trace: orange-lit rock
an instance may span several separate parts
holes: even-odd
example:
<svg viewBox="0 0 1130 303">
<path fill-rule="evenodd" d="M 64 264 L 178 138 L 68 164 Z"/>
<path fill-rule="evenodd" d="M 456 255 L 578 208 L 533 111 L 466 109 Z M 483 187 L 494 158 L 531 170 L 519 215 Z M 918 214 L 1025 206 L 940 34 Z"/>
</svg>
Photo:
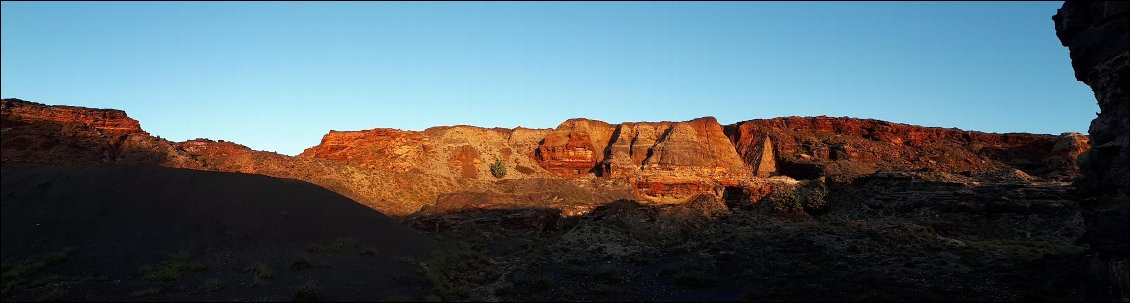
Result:
<svg viewBox="0 0 1130 303">
<path fill-rule="evenodd" d="M 433 127 L 419 132 L 381 128 L 359 131 L 330 131 L 319 143 L 295 157 L 254 150 L 236 143 L 203 139 L 174 143 L 148 134 L 122 111 L 49 106 L 7 98 L 3 106 L 3 162 L 67 164 L 140 164 L 258 174 L 307 181 L 339 193 L 389 215 L 404 216 L 426 208 L 449 210 L 465 206 L 532 207 L 544 206 L 578 214 L 610 200 L 631 197 L 646 204 L 682 204 L 708 195 L 719 201 L 741 200 L 753 204 L 772 190 L 772 182 L 790 182 L 791 178 L 765 178 L 781 174 L 809 180 L 825 175 L 834 182 L 883 171 L 989 172 L 1016 169 L 1040 178 L 1068 180 L 1078 174 L 1074 158 L 1089 146 L 1085 135 L 992 134 L 890 123 L 876 120 L 819 117 L 752 120 L 724 127 L 710 117 L 681 122 L 640 122 L 613 124 L 588 119 L 570 119 L 554 129 L 488 128 L 461 125 Z M 502 179 L 492 177 L 488 166 L 498 159 L 508 168 Z"/>
<path fill-rule="evenodd" d="M 372 130 L 354 131 L 331 131 L 324 136 L 320 144 L 309 148 L 302 152 L 298 157 L 326 159 L 359 167 L 372 168 L 378 167 L 400 171 L 405 171 L 411 169 L 414 163 L 421 162 L 425 154 L 431 151 L 432 145 L 429 138 L 417 132 L 383 128 L 370 129 Z"/>
<path fill-rule="evenodd" d="M 956 173 L 975 173 L 1018 168 L 1034 176 L 1064 180 L 1070 179 L 1077 175 L 1073 156 L 1081 146 L 1087 146 L 1086 139 L 1073 134 L 1047 135 L 1018 133 L 998 134 L 931 127 L 925 127 L 867 119 L 820 117 L 792 117 L 744 121 L 726 127 L 726 133 L 744 159 L 754 165 L 761 164 L 752 162 L 763 154 L 762 145 L 765 138 L 772 140 L 778 172 L 800 178 L 813 178 L 824 174 L 833 180 L 841 181 L 880 171 L 916 171 L 920 170 Z M 1061 159 L 1050 163 L 1046 160 L 1050 157 Z M 1056 148 L 1057 144 L 1072 146 Z"/>
<path fill-rule="evenodd" d="M 113 109 L 98 109 L 68 106 L 52 106 L 16 99 L 3 99 L 0 104 L 1 118 L 5 126 L 23 123 L 32 123 L 75 124 L 84 125 L 101 131 L 125 134 L 143 132 L 138 121 L 128 117 L 124 111 Z"/>
<path fill-rule="evenodd" d="M 138 122 L 119 110 L 47 105 L 16 99 L 3 99 L 0 104 L 1 151 L 3 162 L 58 164 L 89 164 L 93 163 L 116 164 L 143 164 L 198 168 L 198 163 L 171 147 L 171 142 L 150 135 L 142 130 Z"/>
<path fill-rule="evenodd" d="M 614 130 L 613 126 L 605 122 L 585 119 L 571 119 L 562 123 L 545 137 L 534 153 L 535 158 L 540 166 L 557 176 L 568 177 L 580 176 L 592 173 L 597 164 L 604 158 L 603 153 Z"/>
<path fill-rule="evenodd" d="M 751 177 L 751 170 L 741 159 L 726 137 L 720 124 L 712 116 L 684 122 L 626 123 L 618 125 L 606 158 L 602 162 L 602 176 L 613 178 L 626 178 L 635 180 L 633 183 L 639 198 L 657 203 L 678 203 L 685 202 L 697 195 L 707 193 L 718 195 L 714 187 L 732 185 Z"/>
</svg>

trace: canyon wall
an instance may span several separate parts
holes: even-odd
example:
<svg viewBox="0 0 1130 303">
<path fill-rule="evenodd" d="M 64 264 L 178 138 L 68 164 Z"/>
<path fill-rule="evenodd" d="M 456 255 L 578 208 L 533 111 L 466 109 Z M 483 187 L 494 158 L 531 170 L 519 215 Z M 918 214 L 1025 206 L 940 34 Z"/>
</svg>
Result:
<svg viewBox="0 0 1130 303">
<path fill-rule="evenodd" d="M 1068 47 L 1076 79 L 1085 83 L 1093 90 L 1100 109 L 1098 116 L 1092 121 L 1089 130 L 1093 145 L 1078 159 L 1082 175 L 1075 183 L 1081 195 L 1086 231 L 1085 238 L 1094 253 L 1090 268 L 1087 299 L 1094 301 L 1106 300 L 1127 302 L 1128 298 L 1128 258 L 1130 251 L 1130 199 L 1127 195 L 1130 179 L 1128 169 L 1130 138 L 1130 104 L 1127 93 L 1128 38 L 1130 3 L 1118 1 L 1066 1 L 1053 17 L 1056 34 L 1063 45 Z"/>
<path fill-rule="evenodd" d="M 743 159 L 758 169 L 758 175 L 783 174 L 802 180 L 826 176 L 832 181 L 845 182 L 857 177 L 884 171 L 924 171 L 969 174 L 985 173 L 1016 168 L 1029 175 L 1046 179 L 1064 181 L 1073 179 L 1079 174 L 1074 158 L 1089 146 L 1088 138 L 1082 134 L 1066 133 L 1059 136 L 1021 133 L 997 134 L 901 124 L 869 119 L 820 117 L 790 117 L 744 121 L 727 126 L 726 133 Z"/>
<path fill-rule="evenodd" d="M 294 157 L 254 150 L 235 143 L 202 139 L 174 143 L 148 134 L 122 111 L 44 105 L 16 99 L 4 99 L 3 162 L 74 164 L 92 163 L 153 165 L 257 174 L 308 181 L 334 191 L 391 216 L 403 216 L 426 209 L 451 211 L 467 208 L 555 208 L 578 214 L 610 200 L 629 198 L 652 204 L 681 204 L 707 196 L 717 200 L 741 197 L 754 203 L 769 192 L 772 184 L 800 179 L 826 179 L 831 182 L 845 182 L 879 172 L 922 171 L 971 175 L 1002 172 L 1023 175 L 1022 180 L 1071 181 L 1077 173 L 1074 158 L 1089 145 L 1085 135 L 994 134 L 917 126 L 865 119 L 817 117 L 752 120 L 724 126 L 711 116 L 682 122 L 630 122 L 615 124 L 586 119 L 569 119 L 553 129 L 515 129 L 445 126 L 416 131 L 379 128 L 359 131 L 329 131 L 318 144 Z M 495 177 L 488 166 L 500 161 L 508 173 Z"/>
</svg>

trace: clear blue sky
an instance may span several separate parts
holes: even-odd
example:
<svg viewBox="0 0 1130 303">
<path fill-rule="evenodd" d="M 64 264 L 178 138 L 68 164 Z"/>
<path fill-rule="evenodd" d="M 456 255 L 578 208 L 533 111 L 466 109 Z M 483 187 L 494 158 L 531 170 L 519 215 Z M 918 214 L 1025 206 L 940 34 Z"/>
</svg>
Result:
<svg viewBox="0 0 1130 303">
<path fill-rule="evenodd" d="M 1067 51 L 1056 40 L 1051 17 L 1062 2 L 954 3 L 731 3 L 42 3 L 2 2 L 1 95 L 45 103 L 124 109 L 151 133 L 176 141 L 202 137 L 235 141 L 257 149 L 293 154 L 318 143 L 326 131 L 383 127 L 418 130 L 432 126 L 463 124 L 491 127 L 553 127 L 567 118 L 586 117 L 610 122 L 680 120 L 712 115 L 724 124 L 756 118 L 827 115 L 883 119 L 896 122 L 994 132 L 1084 133 L 1098 108 L 1089 89 L 1074 79 Z"/>
</svg>

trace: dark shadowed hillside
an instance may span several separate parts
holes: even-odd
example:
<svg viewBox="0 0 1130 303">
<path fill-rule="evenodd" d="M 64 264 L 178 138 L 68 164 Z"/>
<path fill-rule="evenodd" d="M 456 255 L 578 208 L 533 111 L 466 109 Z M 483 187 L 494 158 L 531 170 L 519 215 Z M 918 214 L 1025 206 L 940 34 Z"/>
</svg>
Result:
<svg viewBox="0 0 1130 303">
<path fill-rule="evenodd" d="M 315 290 L 317 298 L 340 300 L 374 300 L 393 295 L 411 295 L 417 291 L 402 278 L 412 278 L 411 268 L 402 265 L 400 259 L 425 256 L 439 244 L 375 211 L 332 192 L 305 182 L 254 175 L 153 167 L 117 166 L 50 166 L 5 164 L 2 171 L 2 259 L 4 266 L 4 300 L 69 299 L 112 300 L 153 299 L 157 300 L 206 299 L 291 300 L 302 288 Z"/>
</svg>

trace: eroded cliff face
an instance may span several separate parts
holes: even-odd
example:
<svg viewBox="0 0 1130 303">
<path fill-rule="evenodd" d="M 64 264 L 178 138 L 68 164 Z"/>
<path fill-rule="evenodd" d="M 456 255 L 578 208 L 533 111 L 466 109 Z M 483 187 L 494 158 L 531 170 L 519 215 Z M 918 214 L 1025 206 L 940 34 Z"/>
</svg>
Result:
<svg viewBox="0 0 1130 303">
<path fill-rule="evenodd" d="M 507 178 L 544 177 L 550 176 L 528 154 L 532 153 L 541 135 L 549 130 L 514 129 L 491 129 L 469 126 L 431 127 L 423 131 L 407 131 L 392 129 L 376 129 L 361 131 L 332 131 L 324 136 L 320 144 L 307 149 L 296 157 L 314 159 L 323 159 L 362 168 L 391 170 L 397 172 L 418 172 L 455 179 L 459 182 L 469 183 L 494 180 L 487 166 L 499 159 L 507 166 Z M 524 153 L 518 153 L 520 147 Z"/>
<path fill-rule="evenodd" d="M 772 175 L 774 163 L 777 173 L 800 179 L 811 179 L 826 175 L 831 181 L 846 182 L 858 177 L 884 171 L 926 171 L 969 174 L 985 173 L 1015 168 L 1035 177 L 1061 181 L 1072 180 L 1079 173 L 1073 160 L 1088 144 L 1087 136 L 1067 132 L 1061 135 L 1015 134 L 996 134 L 931 127 L 925 127 L 867 119 L 820 117 L 787 117 L 746 121 L 727 126 L 726 132 L 741 157 L 762 175 Z"/>
<path fill-rule="evenodd" d="M 587 175 L 593 173 L 599 162 L 604 158 L 604 154 L 615 127 L 605 122 L 585 119 L 571 119 L 562 123 L 542 139 L 538 147 L 533 154 L 539 165 L 555 175 L 563 177 L 575 177 Z"/>
<path fill-rule="evenodd" d="M 751 176 L 750 169 L 740 158 L 723 133 L 721 125 L 712 116 L 684 122 L 624 123 L 617 126 L 602 164 L 601 174 L 606 177 L 631 179 L 636 195 L 646 201 L 668 204 L 686 202 L 701 194 L 708 193 L 719 196 L 716 186 L 734 186 Z"/>
<path fill-rule="evenodd" d="M 140 164 L 258 174 L 307 181 L 330 189 L 389 215 L 403 216 L 423 210 L 434 212 L 489 208 L 553 208 L 577 215 L 615 199 L 632 199 L 647 204 L 680 204 L 704 198 L 756 204 L 774 189 L 803 179 L 845 181 L 883 171 L 929 171 L 972 174 L 1001 171 L 1020 180 L 1069 180 L 1077 174 L 1073 158 L 1088 146 L 1085 135 L 992 134 L 898 124 L 874 120 L 820 117 L 755 120 L 724 126 L 711 116 L 683 122 L 638 122 L 614 124 L 585 119 L 569 119 L 554 129 L 512 129 L 448 126 L 412 131 L 380 128 L 360 131 L 329 131 L 319 144 L 294 157 L 254 150 L 235 143 L 200 139 L 177 143 L 150 136 L 122 112 L 40 105 L 20 100 L 4 100 L 3 162 Z M 489 165 L 500 160 L 508 173 L 500 178 L 491 174 Z"/>
<path fill-rule="evenodd" d="M 71 124 L 88 126 L 93 129 L 101 131 L 122 134 L 136 133 L 143 132 L 138 121 L 128 117 L 124 111 L 113 109 L 97 109 L 67 106 L 50 106 L 38 103 L 25 101 L 17 99 L 4 99 L 2 103 L 2 118 L 5 124 L 14 126 L 19 124 L 26 123 Z"/>
<path fill-rule="evenodd" d="M 194 161 L 177 152 L 167 140 L 151 136 L 142 130 L 138 121 L 128 117 L 125 112 L 119 110 L 47 105 L 16 99 L 3 99 L 0 103 L 0 126 L 2 130 L 0 141 L 3 147 L 0 151 L 4 162 L 38 163 L 45 164 L 76 164 L 93 163 L 116 164 L 144 164 L 199 168 Z"/>
<path fill-rule="evenodd" d="M 1088 295 L 1089 300 L 1127 301 L 1129 295 L 1128 258 L 1130 252 L 1130 200 L 1126 192 L 1130 184 L 1130 170 L 1128 166 L 1130 155 L 1130 107 L 1126 90 L 1128 61 L 1128 35 L 1127 28 L 1130 24 L 1130 3 L 1118 1 L 1099 1 L 1093 2 L 1067 1 L 1053 18 L 1056 34 L 1063 45 L 1068 47 L 1076 78 L 1092 88 L 1101 111 L 1092 122 L 1089 131 L 1093 146 L 1078 159 L 1082 175 L 1075 184 L 1083 196 L 1082 204 L 1086 228 L 1085 238 L 1095 253 L 1092 261 Z"/>
</svg>

